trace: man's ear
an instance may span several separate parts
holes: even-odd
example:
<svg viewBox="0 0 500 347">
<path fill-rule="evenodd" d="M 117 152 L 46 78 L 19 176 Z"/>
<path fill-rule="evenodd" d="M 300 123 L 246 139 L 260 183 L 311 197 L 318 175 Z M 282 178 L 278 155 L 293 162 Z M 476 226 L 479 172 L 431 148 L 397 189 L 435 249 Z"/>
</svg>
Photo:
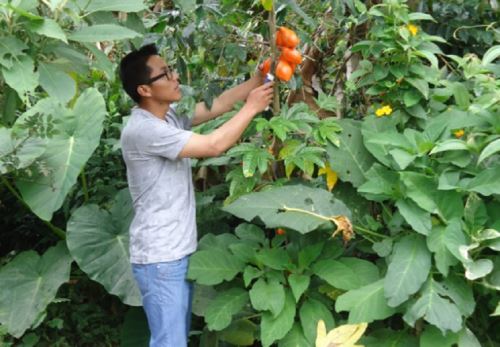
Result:
<svg viewBox="0 0 500 347">
<path fill-rule="evenodd" d="M 145 85 L 139 85 L 137 88 L 137 90 L 138 94 L 142 97 L 150 97 L 151 95 L 151 91 L 149 86 Z"/>
</svg>

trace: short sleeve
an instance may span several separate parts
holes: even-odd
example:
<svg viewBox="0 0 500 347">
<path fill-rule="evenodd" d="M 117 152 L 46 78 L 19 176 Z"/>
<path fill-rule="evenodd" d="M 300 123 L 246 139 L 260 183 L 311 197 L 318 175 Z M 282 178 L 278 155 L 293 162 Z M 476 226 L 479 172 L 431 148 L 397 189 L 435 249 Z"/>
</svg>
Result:
<svg viewBox="0 0 500 347">
<path fill-rule="evenodd" d="M 187 143 L 193 132 L 186 130 L 177 128 L 165 122 L 148 122 L 147 128 L 141 135 L 142 141 L 140 141 L 142 151 L 147 154 L 164 157 L 173 160 L 177 159 L 179 154 Z"/>
</svg>

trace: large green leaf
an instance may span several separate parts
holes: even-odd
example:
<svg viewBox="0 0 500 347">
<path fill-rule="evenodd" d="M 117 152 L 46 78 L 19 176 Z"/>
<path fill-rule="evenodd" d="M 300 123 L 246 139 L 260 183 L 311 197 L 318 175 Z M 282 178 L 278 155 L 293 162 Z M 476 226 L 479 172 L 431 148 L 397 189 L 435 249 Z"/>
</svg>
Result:
<svg viewBox="0 0 500 347">
<path fill-rule="evenodd" d="M 415 203 L 411 200 L 400 199 L 395 203 L 399 211 L 409 225 L 416 231 L 424 235 L 428 235 L 431 229 L 431 217 L 430 213 L 422 209 Z"/>
<path fill-rule="evenodd" d="M 113 24 L 99 24 L 91 26 L 84 27 L 75 32 L 71 33 L 68 37 L 69 40 L 81 42 L 90 42 L 111 41 L 118 40 L 129 39 L 142 36 L 141 34 L 134 31 L 125 27 Z"/>
<path fill-rule="evenodd" d="M 233 345 L 240 346 L 253 346 L 256 336 L 257 326 L 252 322 L 248 319 L 238 319 L 225 329 L 217 334 L 218 338 L 223 341 L 228 342 Z M 200 347 L 204 345 L 200 344 Z M 211 345 L 206 347 L 213 346 Z"/>
<path fill-rule="evenodd" d="M 39 73 L 34 71 L 34 63 L 31 57 L 26 55 L 22 55 L 13 60 L 11 68 L 3 68 L 2 71 L 5 82 L 18 93 L 21 98 L 28 92 L 33 92 L 38 85 Z"/>
<path fill-rule="evenodd" d="M 311 188 L 304 186 L 297 185 L 270 189 L 262 192 L 253 193 L 243 196 L 224 208 L 224 210 L 236 216 L 251 222 L 255 217 L 259 217 L 265 223 L 268 228 L 287 227 L 298 231 L 302 233 L 307 233 L 319 227 L 325 220 L 315 215 L 317 215 L 329 218 L 335 216 L 343 215 L 350 218 L 350 212 L 347 208 L 341 201 L 334 198 L 328 191 L 316 188 Z"/>
<path fill-rule="evenodd" d="M 269 312 L 264 312 L 261 321 L 261 339 L 263 347 L 269 347 L 273 342 L 286 336 L 293 326 L 296 308 L 295 301 L 291 292 L 287 290 L 285 297 L 285 305 L 282 311 L 276 318 Z"/>
<path fill-rule="evenodd" d="M 439 328 L 444 334 L 448 329 L 454 332 L 458 332 L 462 327 L 462 320 L 460 312 L 456 306 L 448 300 L 440 296 L 437 292 L 441 291 L 439 283 L 436 283 L 434 280 L 430 279 L 423 291 L 421 296 L 409 309 L 403 317 L 403 318 L 409 325 L 414 326 L 416 320 L 423 317 L 427 322 Z"/>
<path fill-rule="evenodd" d="M 340 143 L 339 147 L 329 144 L 327 148 L 328 159 L 331 167 L 338 175 L 341 180 L 349 182 L 358 187 L 365 182 L 367 178 L 366 173 L 373 163 L 374 159 L 364 146 L 363 141 L 363 137 L 360 130 L 362 122 L 349 119 L 343 119 L 338 121 L 343 130 L 339 137 Z"/>
<path fill-rule="evenodd" d="M 205 285 L 213 285 L 221 283 L 225 280 L 228 281 L 234 278 L 238 272 L 242 272 L 245 264 L 226 250 L 222 249 L 211 249 L 199 251 L 193 254 L 190 259 L 190 263 L 188 273 L 188 278 L 196 281 L 197 283 Z"/>
<path fill-rule="evenodd" d="M 222 330 L 230 325 L 233 315 L 239 312 L 244 306 L 248 300 L 248 295 L 247 291 L 240 288 L 232 288 L 223 292 L 219 292 L 216 298 L 212 301 L 211 301 L 206 310 L 205 316 L 205 320 L 207 323 L 209 329 L 214 330 Z"/>
<path fill-rule="evenodd" d="M 376 162 L 368 171 L 367 174 L 368 180 L 358 188 L 358 192 L 362 193 L 368 200 L 381 201 L 391 198 L 398 198 L 401 194 L 399 180 L 399 175 L 395 172 L 388 169 Z"/>
<path fill-rule="evenodd" d="M 291 289 L 295 298 L 296 302 L 298 302 L 303 293 L 306 291 L 309 286 L 310 282 L 310 276 L 298 274 L 293 274 L 293 273 L 288 276 L 288 281 Z"/>
<path fill-rule="evenodd" d="M 39 66 L 40 79 L 40 84 L 45 90 L 51 96 L 56 98 L 64 104 L 73 98 L 76 92 L 76 84 L 75 80 L 63 71 L 52 64 L 40 63 Z"/>
<path fill-rule="evenodd" d="M 408 300 L 410 295 L 416 293 L 427 279 L 431 265 L 431 255 L 427 248 L 424 238 L 418 235 L 410 235 L 404 237 L 394 245 L 393 253 L 384 282 L 384 292 L 390 306 L 395 307 Z"/>
<path fill-rule="evenodd" d="M 283 286 L 279 282 L 275 280 L 271 280 L 266 282 L 262 277 L 256 281 L 249 293 L 251 302 L 254 309 L 260 311 L 264 311 L 268 310 L 271 311 L 274 317 L 278 316 L 284 308 L 285 302 L 285 291 Z"/>
<path fill-rule="evenodd" d="M 390 158 L 389 151 L 393 147 L 389 144 L 372 143 L 370 140 L 380 133 L 384 132 L 397 133 L 396 126 L 398 120 L 393 117 L 384 117 L 380 118 L 373 115 L 365 118 L 362 124 L 361 129 L 365 146 L 368 151 L 379 161 L 386 166 L 390 167 L 392 161 Z M 367 177 L 371 177 L 368 174 L 367 172 Z"/>
<path fill-rule="evenodd" d="M 87 12 L 108 11 L 131 12 L 137 12 L 146 9 L 144 1 L 140 0 L 129 0 L 125 1 L 119 0 L 91 0 L 85 10 Z"/>
<path fill-rule="evenodd" d="M 323 279 L 333 286 L 340 289 L 347 290 L 355 289 L 372 283 L 379 279 L 379 273 L 376 265 L 368 261 L 355 258 L 341 258 L 337 260 L 328 259 L 320 261 L 314 264 L 312 268 L 315 274 Z"/>
<path fill-rule="evenodd" d="M 57 39 L 67 43 L 67 39 L 65 33 L 58 23 L 54 20 L 49 18 L 44 18 L 43 21 L 36 20 L 32 21 L 28 24 L 28 28 L 32 31 L 44 36 Z"/>
<path fill-rule="evenodd" d="M 109 211 L 104 210 L 93 204 L 83 206 L 74 211 L 67 225 L 67 243 L 71 254 L 82 270 L 88 274 L 90 278 L 102 284 L 109 293 L 116 295 L 126 304 L 136 306 L 141 305 L 141 297 L 132 274 L 129 258 L 129 241 L 128 234 L 129 226 L 133 216 L 133 209 L 129 191 L 125 189 L 117 194 Z"/>
<path fill-rule="evenodd" d="M 316 339 L 317 325 L 319 320 L 323 320 L 325 323 L 327 331 L 329 331 L 335 327 L 335 322 L 330 309 L 321 302 L 312 298 L 308 298 L 302 305 L 299 312 L 300 319 L 304 335 L 311 345 L 313 345 Z"/>
<path fill-rule="evenodd" d="M 11 68 L 14 61 L 24 54 L 23 51 L 29 47 L 22 41 L 13 36 L 6 36 L 0 38 L 0 65 L 2 65 L 6 68 Z"/>
<path fill-rule="evenodd" d="M 12 133 L 11 129 L 5 128 L 0 128 L 0 174 L 6 174 L 11 168 L 19 169 L 26 168 L 45 152 L 46 141 L 42 139 L 34 137 L 31 137 L 27 134 L 21 137 L 12 137 Z M 14 158 L 8 158 L 8 156 L 13 156 Z"/>
<path fill-rule="evenodd" d="M 500 194 L 500 166 L 496 166 L 487 169 L 480 172 L 476 177 L 469 181 L 467 188 L 468 190 L 480 193 L 481 194 L 487 196 L 494 194 Z"/>
<path fill-rule="evenodd" d="M 435 226 L 432 230 L 427 240 L 427 245 L 430 251 L 434 253 L 434 257 L 437 269 L 445 276 L 448 276 L 448 272 L 450 267 L 458 263 L 458 261 L 449 250 L 448 246 L 450 239 L 455 237 L 453 233 L 452 234 L 453 229 L 442 226 Z"/>
<path fill-rule="evenodd" d="M 60 242 L 55 246 L 50 248 L 41 257 L 34 251 L 22 252 L 6 265 L 0 269 L 0 323 L 5 326 L 10 334 L 18 338 L 36 322 L 56 296 L 59 287 L 69 279 L 71 259 L 64 242 Z"/>
<path fill-rule="evenodd" d="M 103 128 L 103 123 L 106 112 L 104 100 L 100 93 L 95 89 L 91 88 L 81 94 L 72 110 L 66 109 L 49 99 L 43 99 L 21 117 L 27 117 L 39 114 L 44 117 L 50 116 L 59 122 L 55 127 L 59 132 L 48 141 L 46 152 L 40 158 L 46 165 L 50 174 L 46 176 L 42 175 L 28 179 L 19 178 L 16 182 L 24 200 L 39 217 L 45 220 L 50 220 L 54 211 L 58 210 L 62 205 L 66 196 L 76 182 L 81 170 L 98 145 Z"/>
<path fill-rule="evenodd" d="M 392 315 L 396 312 L 394 308 L 388 306 L 384 294 L 384 280 L 381 280 L 357 289 L 351 290 L 337 298 L 335 307 L 337 312 L 345 311 L 349 311 L 349 318 L 348 320 L 350 324 L 365 322 L 369 323 L 375 320 L 379 320 L 384 319 Z"/>
<path fill-rule="evenodd" d="M 305 337 L 301 327 L 298 323 L 295 323 L 294 325 L 287 335 L 283 339 L 279 341 L 278 346 L 279 347 L 310 347 L 311 345 Z"/>
<path fill-rule="evenodd" d="M 432 326 L 427 326 L 422 334 L 420 338 L 420 347 L 451 347 L 458 342 L 458 335 L 453 333 L 449 333 L 444 336 L 436 327 Z"/>
<path fill-rule="evenodd" d="M 430 177 L 419 173 L 413 172 L 401 172 L 400 177 L 406 188 L 406 195 L 411 199 L 418 205 L 425 210 L 432 213 L 436 212 L 437 208 L 435 201 L 434 191 L 436 190 L 437 186 L 436 182 Z"/>
</svg>

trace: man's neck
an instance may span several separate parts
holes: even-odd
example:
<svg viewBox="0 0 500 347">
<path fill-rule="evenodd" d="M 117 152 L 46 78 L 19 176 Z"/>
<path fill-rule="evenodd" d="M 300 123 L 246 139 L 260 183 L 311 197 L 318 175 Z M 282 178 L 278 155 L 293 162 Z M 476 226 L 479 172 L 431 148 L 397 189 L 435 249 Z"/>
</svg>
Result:
<svg viewBox="0 0 500 347">
<path fill-rule="evenodd" d="M 152 114 L 156 117 L 161 119 L 164 120 L 167 112 L 169 110 L 170 104 L 166 103 L 155 103 L 147 102 L 148 101 L 139 103 L 139 107 L 146 110 Z"/>
</svg>

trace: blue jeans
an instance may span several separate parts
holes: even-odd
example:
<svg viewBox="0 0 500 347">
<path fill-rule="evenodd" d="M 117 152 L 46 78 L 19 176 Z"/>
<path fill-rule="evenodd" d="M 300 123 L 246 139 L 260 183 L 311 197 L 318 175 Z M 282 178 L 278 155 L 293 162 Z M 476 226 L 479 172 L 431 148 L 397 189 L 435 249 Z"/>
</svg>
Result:
<svg viewBox="0 0 500 347">
<path fill-rule="evenodd" d="M 186 279 L 189 259 L 189 255 L 179 260 L 149 264 L 132 264 L 132 268 L 134 276 L 138 284 L 142 297 L 143 307 L 146 314 L 151 334 L 149 347 L 186 347 L 190 328 L 192 293 L 192 283 Z"/>
</svg>

